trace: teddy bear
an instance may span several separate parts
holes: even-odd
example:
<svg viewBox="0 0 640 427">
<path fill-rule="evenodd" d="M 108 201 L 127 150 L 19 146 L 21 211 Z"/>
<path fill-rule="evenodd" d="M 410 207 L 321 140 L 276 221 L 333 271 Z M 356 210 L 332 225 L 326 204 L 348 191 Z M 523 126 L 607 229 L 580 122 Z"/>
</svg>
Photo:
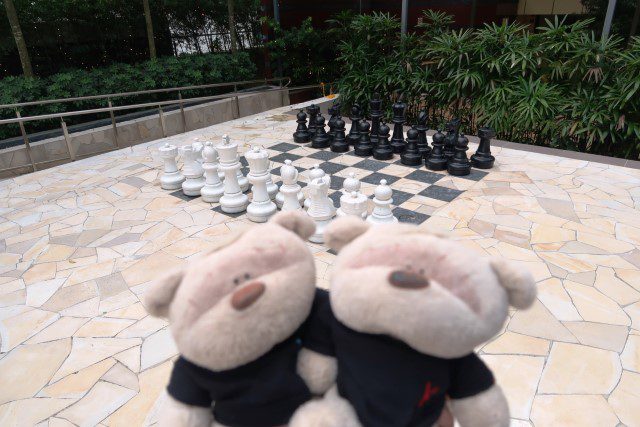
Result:
<svg viewBox="0 0 640 427">
<path fill-rule="evenodd" d="M 497 334 L 507 318 L 509 306 L 521 309 L 529 307 L 535 300 L 536 292 L 532 275 L 503 259 L 482 257 L 450 238 L 427 232 L 425 228 L 407 224 L 373 225 L 352 216 L 335 219 L 325 230 L 325 243 L 336 252 L 329 292 L 316 299 L 309 321 L 305 345 L 323 354 L 337 358 L 338 368 L 337 382 L 324 399 L 311 401 L 300 407 L 289 426 L 356 427 L 431 426 L 437 423 L 446 406 L 461 427 L 497 427 L 510 425 L 507 401 L 489 369 L 473 350 Z"/>
<path fill-rule="evenodd" d="M 262 427 L 286 425 L 294 411 L 314 394 L 323 394 L 336 379 L 336 359 L 301 348 L 299 334 L 316 296 L 314 258 L 304 241 L 316 231 L 313 221 L 301 212 L 284 212 L 276 215 L 267 223 L 249 229 L 236 235 L 183 268 L 169 273 L 155 282 L 144 296 L 144 305 L 152 315 L 169 319 L 170 329 L 180 355 L 175 363 L 167 389 L 168 399 L 159 418 L 161 426 L 184 427 L 222 426 L 239 427 Z"/>
</svg>

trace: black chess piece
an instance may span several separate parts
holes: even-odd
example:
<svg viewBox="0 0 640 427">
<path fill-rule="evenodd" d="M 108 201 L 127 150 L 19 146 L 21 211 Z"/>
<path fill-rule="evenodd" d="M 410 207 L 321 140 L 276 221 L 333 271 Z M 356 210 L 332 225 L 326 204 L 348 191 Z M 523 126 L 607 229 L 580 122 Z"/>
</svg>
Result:
<svg viewBox="0 0 640 427">
<path fill-rule="evenodd" d="M 394 125 L 393 135 L 391 139 L 390 144 L 394 153 L 402 153 L 405 148 L 404 134 L 403 129 L 403 125 L 405 122 L 405 113 L 406 105 L 400 98 L 392 105 L 393 112 L 393 116 L 392 121 Z"/>
<path fill-rule="evenodd" d="M 328 123 L 329 131 L 328 133 L 331 139 L 333 139 L 335 135 L 335 124 L 336 120 L 340 117 L 340 103 L 335 103 L 330 107 L 328 108 L 328 112 L 330 116 Z"/>
<path fill-rule="evenodd" d="M 361 110 L 358 104 L 354 104 L 352 108 L 351 117 L 350 116 L 351 123 L 351 127 L 348 135 L 347 136 L 347 141 L 350 145 L 354 145 L 358 143 L 360 138 L 359 131 L 359 121 L 362 119 L 361 114 Z"/>
<path fill-rule="evenodd" d="M 475 154 L 471 156 L 471 161 L 473 166 L 480 169 L 491 169 L 494 165 L 495 157 L 491 155 L 490 146 L 490 140 L 496 136 L 496 134 L 494 130 L 488 127 L 483 127 L 478 130 L 478 137 L 481 139 L 477 150 Z"/>
<path fill-rule="evenodd" d="M 345 132 L 345 123 L 339 115 L 337 119 L 334 123 L 335 133 L 332 143 L 331 141 L 331 151 L 340 153 L 349 151 L 350 147 L 346 141 Z"/>
<path fill-rule="evenodd" d="M 412 166 L 417 166 L 422 164 L 422 155 L 421 155 L 417 145 L 418 139 L 418 132 L 416 129 L 412 128 L 407 131 L 407 142 L 406 147 L 401 156 L 401 163 L 405 165 Z"/>
<path fill-rule="evenodd" d="M 455 154 L 455 148 L 459 135 L 459 129 L 461 125 L 461 122 L 459 118 L 455 118 L 447 123 L 446 126 L 447 134 L 445 138 L 444 152 L 445 156 L 449 159 Z"/>
<path fill-rule="evenodd" d="M 307 143 L 311 140 L 311 136 L 306 124 L 307 116 L 301 108 L 298 114 L 297 113 L 297 118 L 296 122 L 298 123 L 296 131 L 293 135 L 294 141 L 297 143 Z"/>
<path fill-rule="evenodd" d="M 359 128 L 360 140 L 355 146 L 354 155 L 361 157 L 367 157 L 373 155 L 373 148 L 370 139 L 369 135 L 370 125 L 366 120 L 359 121 Z"/>
<path fill-rule="evenodd" d="M 427 158 L 431 151 L 431 147 L 429 146 L 426 134 L 427 128 L 427 123 L 428 115 L 426 111 L 421 111 L 418 117 L 417 126 L 416 124 L 415 128 L 418 132 L 418 141 L 417 143 L 418 149 L 423 157 L 423 158 Z"/>
<path fill-rule="evenodd" d="M 325 119 L 320 113 L 316 118 L 316 132 L 311 141 L 311 148 L 321 149 L 326 148 L 330 146 L 330 138 L 325 129 Z"/>
<path fill-rule="evenodd" d="M 373 150 L 373 155 L 374 159 L 379 160 L 389 160 L 393 158 L 393 152 L 389 143 L 390 129 L 385 123 L 382 123 L 379 128 L 379 132 L 378 143 Z"/>
<path fill-rule="evenodd" d="M 372 98 L 370 102 L 371 128 L 370 137 L 371 143 L 374 148 L 377 146 L 379 139 L 379 134 L 380 120 L 383 114 L 382 111 L 382 102 L 378 93 L 375 93 Z"/>
<path fill-rule="evenodd" d="M 468 145 L 469 141 L 462 133 L 458 139 L 457 143 L 454 148 L 455 148 L 455 153 L 452 159 L 450 159 L 447 166 L 447 170 L 451 175 L 458 176 L 463 176 L 471 174 L 471 163 L 467 157 L 466 152 L 468 149 Z"/>
<path fill-rule="evenodd" d="M 442 130 L 438 130 L 433 136 L 433 147 L 430 154 L 425 162 L 427 168 L 434 171 L 439 171 L 447 169 L 447 159 L 444 153 L 444 145 L 445 135 L 440 131 Z"/>
<path fill-rule="evenodd" d="M 315 135 L 316 131 L 316 119 L 318 115 L 320 110 L 318 106 L 314 104 L 312 104 L 307 107 L 307 113 L 309 116 L 309 125 L 308 127 L 311 139 Z"/>
</svg>

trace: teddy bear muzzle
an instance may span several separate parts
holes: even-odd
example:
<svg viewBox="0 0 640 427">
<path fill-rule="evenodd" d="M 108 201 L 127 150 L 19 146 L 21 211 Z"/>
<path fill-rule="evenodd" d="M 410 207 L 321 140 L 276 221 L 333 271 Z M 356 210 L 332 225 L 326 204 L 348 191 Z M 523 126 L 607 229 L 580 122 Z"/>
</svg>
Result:
<svg viewBox="0 0 640 427">
<path fill-rule="evenodd" d="M 242 286 L 241 288 L 234 292 L 231 298 L 231 304 L 233 308 L 239 311 L 246 309 L 259 299 L 266 289 L 264 282 L 255 281 Z"/>
<path fill-rule="evenodd" d="M 415 272 L 403 270 L 397 270 L 391 272 L 388 278 L 390 284 L 395 287 L 406 289 L 420 289 L 425 288 L 429 286 L 429 281 L 426 277 L 421 274 Z"/>
</svg>

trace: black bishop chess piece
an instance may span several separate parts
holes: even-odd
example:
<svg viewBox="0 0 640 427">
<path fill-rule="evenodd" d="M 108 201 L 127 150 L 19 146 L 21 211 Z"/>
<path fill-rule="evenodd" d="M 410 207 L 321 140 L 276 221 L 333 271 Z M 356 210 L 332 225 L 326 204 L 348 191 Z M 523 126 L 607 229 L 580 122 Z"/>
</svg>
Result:
<svg viewBox="0 0 640 427">
<path fill-rule="evenodd" d="M 403 126 L 405 122 L 405 113 L 406 105 L 400 97 L 392 106 L 393 114 L 392 122 L 394 123 L 393 135 L 390 142 L 393 152 L 398 154 L 403 152 L 405 148 L 404 134 L 403 130 Z"/>
<path fill-rule="evenodd" d="M 351 120 L 351 127 L 348 135 L 347 136 L 347 141 L 350 145 L 354 145 L 358 143 L 360 139 L 359 130 L 359 123 L 362 118 L 361 114 L 361 110 L 358 104 L 354 104 L 352 108 L 350 120 Z"/>
<path fill-rule="evenodd" d="M 418 132 L 415 128 L 410 128 L 407 133 L 407 140 L 406 147 L 401 156 L 401 164 L 409 166 L 417 166 L 422 164 L 423 157 L 421 155 L 417 145 L 418 139 Z"/>
<path fill-rule="evenodd" d="M 494 130 L 488 127 L 481 127 L 478 131 L 478 137 L 481 139 L 476 153 L 471 156 L 471 161 L 473 166 L 480 169 L 491 169 L 494 165 L 495 157 L 491 155 L 490 146 L 490 140 L 496 136 L 496 134 Z"/>
<path fill-rule="evenodd" d="M 393 152 L 389 143 L 390 131 L 389 126 L 384 123 L 382 123 L 379 128 L 379 132 L 378 143 L 373 150 L 373 155 L 374 159 L 379 160 L 389 160 L 393 158 Z"/>
<path fill-rule="evenodd" d="M 297 113 L 297 118 L 296 122 L 298 123 L 296 131 L 293 135 L 294 142 L 299 143 L 307 143 L 311 140 L 311 136 L 306 124 L 307 116 L 301 108 L 298 114 Z"/>
<path fill-rule="evenodd" d="M 447 169 L 447 159 L 444 153 L 444 145 L 445 135 L 440 131 L 442 130 L 438 130 L 433 136 L 433 147 L 428 157 L 425 162 L 427 168 L 434 171 L 441 171 Z"/>
<path fill-rule="evenodd" d="M 461 125 L 461 122 L 459 118 L 455 118 L 447 123 L 446 126 L 447 134 L 445 138 L 444 152 L 445 156 L 449 159 L 453 156 L 455 152 L 455 148 L 459 135 L 459 129 Z"/>
<path fill-rule="evenodd" d="M 383 114 L 382 111 L 382 102 L 378 93 L 375 93 L 372 98 L 370 102 L 371 128 L 370 137 L 371 143 L 374 148 L 377 146 L 380 134 L 379 130 L 380 126 L 380 121 Z"/>
<path fill-rule="evenodd" d="M 315 135 L 316 131 L 316 119 L 320 111 L 320 109 L 317 105 L 313 104 L 312 104 L 307 107 L 307 113 L 309 117 L 309 125 L 308 127 L 311 138 Z"/>
<path fill-rule="evenodd" d="M 321 149 L 326 148 L 330 146 L 330 138 L 325 129 L 325 119 L 321 114 L 316 117 L 316 131 L 315 135 L 311 138 L 311 148 Z"/>
<path fill-rule="evenodd" d="M 329 131 L 328 133 L 331 139 L 333 139 L 335 135 L 335 124 L 336 120 L 340 117 L 340 103 L 335 103 L 327 109 L 330 116 L 328 123 Z"/>
<path fill-rule="evenodd" d="M 468 149 L 468 145 L 469 141 L 462 133 L 458 139 L 457 143 L 454 148 L 455 152 L 454 156 L 449 161 L 447 166 L 447 170 L 451 175 L 458 176 L 463 176 L 471 174 L 471 163 L 467 157 L 466 152 Z"/>
<path fill-rule="evenodd" d="M 417 143 L 418 149 L 423 157 L 423 158 L 427 158 L 431 151 L 431 147 L 429 145 L 426 134 L 427 129 L 427 125 L 428 115 L 426 111 L 423 111 L 419 114 L 417 123 L 415 127 L 418 133 L 418 141 Z"/>
<path fill-rule="evenodd" d="M 369 135 L 370 125 L 366 120 L 359 121 L 359 128 L 360 140 L 355 146 L 354 155 L 361 157 L 367 157 L 373 155 L 373 148 L 370 139 Z"/>
<path fill-rule="evenodd" d="M 345 132 L 345 123 L 339 115 L 334 124 L 335 132 L 334 138 L 331 143 L 331 151 L 341 153 L 349 151 L 350 147 L 346 141 Z"/>
</svg>

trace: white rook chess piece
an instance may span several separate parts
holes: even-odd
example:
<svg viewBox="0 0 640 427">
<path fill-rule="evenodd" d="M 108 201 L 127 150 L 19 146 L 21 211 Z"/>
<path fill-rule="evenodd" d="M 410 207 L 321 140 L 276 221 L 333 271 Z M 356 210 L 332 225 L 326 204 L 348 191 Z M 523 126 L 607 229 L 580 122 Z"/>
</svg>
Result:
<svg viewBox="0 0 640 427">
<path fill-rule="evenodd" d="M 198 143 L 192 143 L 194 144 L 182 147 L 182 151 L 184 160 L 183 173 L 186 179 L 182 184 L 183 193 L 188 196 L 200 196 L 201 188 L 205 185 L 205 181 L 203 177 L 204 172 L 201 164 L 198 160 L 201 156 L 203 146 Z"/>
<path fill-rule="evenodd" d="M 220 200 L 221 209 L 225 212 L 230 213 L 238 213 L 246 210 L 248 203 L 248 196 L 242 192 L 241 188 L 238 182 L 237 172 L 241 167 L 237 156 L 238 145 L 230 142 L 230 140 L 225 134 L 221 144 L 216 147 L 219 157 L 219 168 L 225 173 L 224 188 L 224 193 Z"/>
<path fill-rule="evenodd" d="M 315 164 L 309 172 L 309 181 L 313 181 L 315 179 L 321 178 L 326 181 L 328 186 L 330 187 L 330 180 L 331 180 L 330 176 L 326 175 L 325 171 L 320 168 L 319 164 Z M 307 197 L 304 201 L 304 209 L 308 209 L 310 205 L 310 197 Z"/>
<path fill-rule="evenodd" d="M 375 224 L 385 224 L 398 222 L 397 218 L 394 217 L 391 208 L 393 202 L 392 197 L 392 189 L 387 185 L 387 181 L 383 179 L 380 181 L 380 185 L 376 187 L 373 200 L 375 206 L 372 214 L 367 217 L 366 221 Z"/>
<path fill-rule="evenodd" d="M 335 208 L 331 200 L 328 196 L 329 187 L 325 179 L 318 178 L 311 181 L 309 185 L 310 205 L 307 211 L 308 216 L 315 222 L 316 228 L 315 233 L 308 239 L 312 242 L 317 243 L 324 243 L 324 229 L 335 215 Z"/>
<path fill-rule="evenodd" d="M 269 196 L 267 189 L 267 181 L 269 177 L 269 160 L 267 151 L 256 146 L 250 151 L 245 154 L 250 170 L 247 177 L 252 186 L 253 199 L 247 208 L 247 215 L 250 220 L 256 222 L 266 222 L 270 217 L 276 213 L 276 206 Z"/>
<path fill-rule="evenodd" d="M 284 198 L 284 194 L 281 188 L 275 198 L 275 203 L 279 209 L 283 209 Z M 291 160 L 287 159 L 284 164 L 280 169 L 280 174 L 283 181 L 284 182 L 283 170 L 285 169 L 285 166 L 287 166 L 287 170 L 293 169 L 296 170 L 296 180 L 298 176 L 297 170 L 292 164 Z M 299 204 L 301 206 L 304 200 L 304 196 L 302 191 L 298 191 L 297 196 Z"/>
<path fill-rule="evenodd" d="M 351 215 L 366 219 L 368 208 L 368 198 L 359 191 L 361 186 L 360 181 L 356 178 L 354 173 L 350 173 L 348 178 L 345 179 L 343 186 L 343 194 L 340 198 L 340 207 L 336 213 L 339 217 Z"/>
<path fill-rule="evenodd" d="M 238 182 L 241 188 L 241 191 L 244 192 L 248 191 L 249 187 L 249 183 L 248 179 L 244 176 L 241 170 L 242 166 L 242 164 L 240 161 L 240 155 L 237 155 L 237 160 L 241 167 L 237 170 L 236 174 L 238 179 Z M 226 137 L 227 139 L 229 138 L 226 134 L 223 138 Z"/>
<path fill-rule="evenodd" d="M 166 143 L 164 146 L 159 148 L 160 155 L 164 162 L 164 172 L 160 179 L 161 187 L 166 190 L 175 190 L 180 189 L 185 179 L 184 175 L 179 171 L 176 160 L 178 151 L 176 146 Z"/>
<path fill-rule="evenodd" d="M 296 168 L 291 165 L 291 160 L 285 160 L 285 164 L 281 168 L 281 176 L 283 183 L 280 188 L 280 190 L 276 199 L 281 198 L 283 202 L 281 209 L 283 211 L 288 211 L 301 210 L 302 208 L 300 202 L 301 186 L 297 183 L 298 175 L 299 174 Z"/>
<path fill-rule="evenodd" d="M 211 203 L 219 202 L 220 199 L 224 193 L 224 185 L 220 180 L 218 174 L 218 155 L 211 141 L 207 141 L 202 152 L 203 162 L 203 167 L 205 175 L 205 184 L 201 190 L 201 194 L 203 201 Z"/>
</svg>

